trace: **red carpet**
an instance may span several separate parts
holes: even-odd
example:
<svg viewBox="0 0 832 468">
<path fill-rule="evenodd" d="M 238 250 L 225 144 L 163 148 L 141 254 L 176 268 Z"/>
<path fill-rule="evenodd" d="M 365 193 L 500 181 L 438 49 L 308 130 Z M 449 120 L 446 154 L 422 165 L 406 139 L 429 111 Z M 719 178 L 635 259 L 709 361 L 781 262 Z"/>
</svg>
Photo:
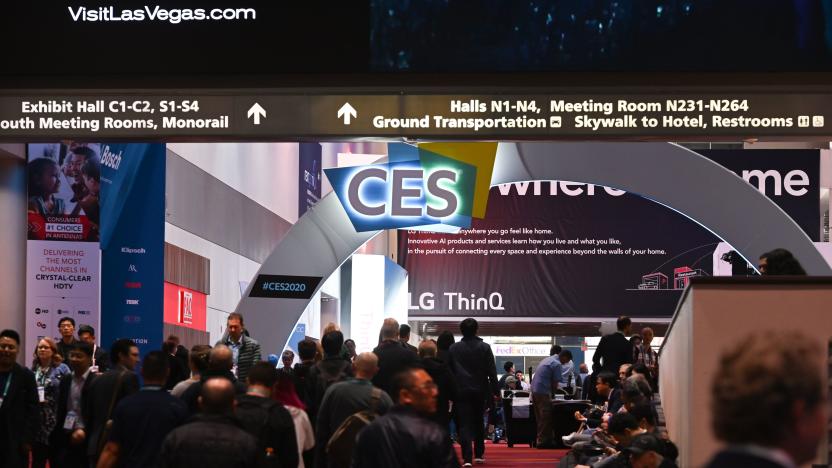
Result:
<svg viewBox="0 0 832 468">
<path fill-rule="evenodd" d="M 561 458 L 566 454 L 567 450 L 540 450 L 531 448 L 527 445 L 519 445 L 509 448 L 504 441 L 496 445 L 486 440 L 485 461 L 485 465 L 473 465 L 491 468 L 511 468 L 534 467 L 554 467 Z M 462 462 L 461 454 L 459 444 L 455 446 L 460 462 Z"/>
</svg>

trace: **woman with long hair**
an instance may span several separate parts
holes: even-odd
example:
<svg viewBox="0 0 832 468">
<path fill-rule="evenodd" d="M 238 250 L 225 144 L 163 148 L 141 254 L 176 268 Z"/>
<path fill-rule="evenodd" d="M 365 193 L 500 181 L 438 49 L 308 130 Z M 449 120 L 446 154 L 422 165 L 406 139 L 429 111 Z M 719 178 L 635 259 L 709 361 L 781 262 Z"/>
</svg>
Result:
<svg viewBox="0 0 832 468">
<path fill-rule="evenodd" d="M 35 374 L 39 403 L 39 418 L 36 425 L 35 439 L 32 448 L 32 468 L 44 468 L 48 459 L 50 466 L 55 466 L 56 455 L 53 448 L 49 447 L 49 438 L 57 423 L 57 411 L 59 388 L 60 382 L 63 377 L 70 374 L 70 368 L 62 362 L 62 358 L 58 351 L 57 344 L 51 338 L 45 337 L 38 341 L 34 353 L 34 357 L 31 369 Z"/>
<path fill-rule="evenodd" d="M 294 379 L 291 374 L 284 372 L 278 372 L 278 378 L 272 392 L 272 399 L 283 405 L 288 410 L 292 417 L 294 423 L 300 460 L 299 468 L 314 467 L 313 461 L 315 442 L 315 435 L 310 421 L 305 411 L 306 407 L 297 394 L 295 388 Z"/>
<path fill-rule="evenodd" d="M 437 354 L 437 358 L 443 362 L 448 363 L 448 353 L 450 346 L 455 343 L 455 339 L 453 333 L 447 330 L 441 333 L 437 338 L 436 342 L 438 351 Z"/>
</svg>

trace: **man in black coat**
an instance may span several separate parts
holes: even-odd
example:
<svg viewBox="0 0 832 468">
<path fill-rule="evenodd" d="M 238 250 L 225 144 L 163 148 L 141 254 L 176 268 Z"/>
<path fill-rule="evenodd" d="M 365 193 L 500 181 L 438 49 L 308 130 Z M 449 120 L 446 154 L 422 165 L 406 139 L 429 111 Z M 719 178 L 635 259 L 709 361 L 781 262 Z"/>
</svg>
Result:
<svg viewBox="0 0 832 468">
<path fill-rule="evenodd" d="M 474 318 L 467 318 L 460 323 L 460 330 L 463 336 L 462 340 L 452 345 L 449 351 L 450 368 L 456 379 L 458 400 L 455 409 L 464 463 L 476 462 L 481 464 L 484 460 L 484 435 L 483 416 L 487 401 L 496 398 L 498 394 L 498 384 L 495 360 L 490 346 L 477 336 L 478 324 Z"/>
<path fill-rule="evenodd" d="M 280 468 L 296 468 L 299 463 L 299 454 L 294 424 L 291 414 L 284 406 L 271 399 L 271 392 L 276 382 L 277 370 L 268 362 L 258 362 L 250 370 L 247 378 L 248 388 L 246 394 L 237 396 L 236 416 L 246 431 L 258 439 L 258 462 L 260 466 L 269 466 L 267 456 L 272 456 L 277 461 Z"/>
<path fill-rule="evenodd" d="M 609 371 L 617 374 L 620 366 L 627 363 L 633 364 L 633 348 L 632 343 L 625 337 L 631 333 L 632 322 L 630 318 L 626 316 L 621 316 L 617 321 L 617 332 L 603 337 L 600 341 L 596 351 L 593 357 L 593 363 L 600 367 L 600 371 Z"/>
<path fill-rule="evenodd" d="M 397 405 L 392 408 L 383 416 L 376 419 L 359 433 L 353 455 L 353 468 L 405 467 L 456 468 L 460 466 L 446 430 L 428 418 L 436 411 L 436 403 L 437 389 L 429 374 L 425 370 L 412 368 L 396 375 L 392 383 L 395 390 L 394 395 Z"/>
<path fill-rule="evenodd" d="M 20 346 L 20 336 L 15 330 L 3 330 L 0 334 L 0 400 L 0 457 L 2 466 L 18 468 L 28 466 L 31 447 L 35 433 L 35 425 L 39 420 L 38 393 L 34 375 L 31 371 L 19 365 L 16 361 Z"/>
<path fill-rule="evenodd" d="M 112 413 L 119 401 L 125 397 L 139 391 L 139 380 L 134 370 L 139 361 L 139 349 L 131 339 L 120 339 L 115 341 L 111 347 L 111 361 L 114 367 L 109 371 L 97 377 L 91 384 L 88 391 L 88 396 L 90 404 L 86 406 L 87 413 L 82 416 L 86 424 L 87 444 L 87 453 L 93 463 L 97 462 L 100 451 L 104 446 L 105 426 L 108 420 L 112 418 Z"/>
<path fill-rule="evenodd" d="M 419 354 L 417 348 L 409 343 L 411 334 L 411 327 L 407 324 L 401 324 L 399 331 L 399 338 L 403 346 L 415 354 Z"/>
<path fill-rule="evenodd" d="M 89 325 L 81 325 L 78 329 L 78 337 L 80 341 L 90 344 L 93 349 L 93 354 L 92 363 L 93 373 L 104 373 L 110 369 L 110 359 L 107 351 L 103 348 L 96 345 L 95 329 Z"/>
<path fill-rule="evenodd" d="M 97 468 L 142 468 L 159 466 L 158 454 L 165 437 L 174 429 L 184 423 L 187 416 L 187 407 L 181 400 L 169 394 L 163 387 L 169 372 L 168 356 L 163 351 L 151 351 L 144 358 L 141 371 L 143 380 L 143 390 L 126 397 L 120 401 L 113 412 L 111 433 L 98 462 Z"/>
<path fill-rule="evenodd" d="M 395 319 L 387 318 L 381 328 L 381 343 L 372 351 L 379 357 L 379 371 L 373 379 L 372 383 L 386 392 L 390 395 L 393 395 L 392 380 L 395 375 L 409 368 L 418 363 L 418 358 L 416 354 L 403 346 L 399 340 L 399 324 Z"/>
<path fill-rule="evenodd" d="M 437 409 L 432 418 L 442 427 L 448 427 L 450 416 L 449 410 L 451 401 L 457 401 L 456 390 L 456 383 L 448 365 L 436 358 L 437 352 L 437 348 L 436 343 L 432 340 L 426 340 L 419 344 L 418 350 L 422 366 L 429 374 L 437 386 L 438 391 L 437 402 Z"/>
<path fill-rule="evenodd" d="M 322 337 L 321 344 L 324 351 L 324 358 L 309 370 L 306 382 L 307 402 L 307 413 L 314 428 L 317 420 L 318 411 L 327 389 L 333 384 L 345 380 L 353 375 L 351 363 L 341 355 L 343 344 L 343 333 L 337 330 L 328 333 Z"/>
<path fill-rule="evenodd" d="M 713 468 L 746 467 L 769 468 L 781 468 L 785 466 L 802 466 L 815 459 L 819 445 L 827 429 L 826 409 L 827 403 L 823 387 L 827 384 L 824 370 L 827 365 L 824 349 L 826 345 L 820 346 L 817 340 L 797 332 L 769 332 L 752 335 L 738 342 L 722 355 L 711 388 L 712 427 L 717 438 L 726 444 L 726 448 L 717 453 L 706 467 Z"/>
<path fill-rule="evenodd" d="M 297 363 L 292 370 L 292 376 L 294 381 L 296 393 L 308 408 L 311 404 L 311 401 L 308 381 L 311 370 L 315 365 L 315 356 L 317 352 L 317 345 L 315 341 L 309 338 L 306 338 L 298 343 L 298 354 L 301 362 Z"/>
<path fill-rule="evenodd" d="M 58 466 L 62 468 L 85 468 L 89 466 L 89 460 L 87 456 L 87 433 L 83 415 L 90 413 L 88 407 L 91 403 L 88 396 L 91 384 L 98 375 L 91 371 L 93 348 L 89 343 L 76 343 L 73 348 L 69 350 L 69 364 L 73 373 L 63 378 L 59 386 L 59 394 L 56 418 L 57 423 L 50 438 L 50 444 L 57 453 Z"/>
<path fill-rule="evenodd" d="M 210 378 L 201 387 L 201 393 L 198 399 L 201 412 L 193 417 L 190 422 L 172 431 L 163 442 L 160 458 L 162 467 L 167 468 L 216 467 L 231 468 L 255 468 L 257 464 L 257 439 L 245 431 L 234 415 L 235 390 L 230 380 L 223 378 Z"/>
</svg>

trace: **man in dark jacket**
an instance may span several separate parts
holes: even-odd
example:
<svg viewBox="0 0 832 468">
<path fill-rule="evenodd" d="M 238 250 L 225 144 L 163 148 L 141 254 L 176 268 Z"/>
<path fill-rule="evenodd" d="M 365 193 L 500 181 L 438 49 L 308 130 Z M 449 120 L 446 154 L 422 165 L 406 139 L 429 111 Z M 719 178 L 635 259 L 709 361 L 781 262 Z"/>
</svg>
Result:
<svg viewBox="0 0 832 468">
<path fill-rule="evenodd" d="M 460 330 L 463 335 L 463 339 L 452 345 L 449 351 L 450 368 L 456 378 L 458 399 L 455 407 L 458 428 L 464 463 L 471 463 L 473 458 L 478 464 L 484 462 L 484 435 L 483 414 L 487 400 L 495 398 L 498 394 L 498 384 L 495 360 L 490 346 L 477 336 L 478 324 L 474 318 L 467 318 L 460 323 Z"/>
<path fill-rule="evenodd" d="M 20 336 L 15 330 L 3 330 L 0 335 L 0 450 L 3 466 L 16 468 L 28 466 L 31 449 L 35 434 L 35 425 L 39 421 L 38 394 L 34 374 L 30 371 L 16 363 L 17 356 L 20 348 Z"/>
<path fill-rule="evenodd" d="M 139 390 L 139 378 L 133 371 L 139 360 L 139 349 L 131 339 L 120 339 L 115 341 L 111 347 L 111 359 L 113 366 L 111 370 L 99 376 L 91 383 L 88 393 L 88 400 L 91 404 L 87 405 L 87 414 L 82 415 L 86 424 L 87 444 L 87 453 L 93 463 L 97 462 L 100 450 L 106 441 L 102 439 L 106 422 L 112 417 L 112 411 L 123 398 L 134 393 Z"/>
<path fill-rule="evenodd" d="M 125 468 L 141 468 L 159 466 L 158 454 L 165 437 L 174 429 L 184 423 L 187 416 L 187 407 L 181 400 L 170 395 L 163 387 L 169 375 L 169 362 L 168 355 L 161 351 L 152 351 L 145 356 L 141 371 L 144 385 L 140 391 L 124 398 L 116 407 L 112 415 L 113 424 L 111 433 L 98 462 L 97 468 L 112 468 L 117 466 Z"/>
<path fill-rule="evenodd" d="M 625 337 L 631 333 L 631 321 L 629 317 L 625 316 L 621 316 L 617 321 L 617 332 L 603 337 L 600 341 L 596 351 L 593 357 L 593 363 L 600 367 L 601 371 L 609 371 L 617 374 L 621 364 L 633 363 L 633 348 L 632 343 Z"/>
<path fill-rule="evenodd" d="M 257 466 L 257 440 L 242 428 L 240 424 L 233 415 L 235 394 L 234 387 L 230 380 L 222 378 L 210 378 L 202 385 L 201 394 L 198 399 L 202 412 L 192 418 L 191 422 L 172 431 L 163 442 L 160 458 L 162 468 L 188 468 L 197 466 L 207 468 L 253 468 Z"/>
<path fill-rule="evenodd" d="M 343 344 L 343 333 L 337 330 L 326 334 L 320 342 L 324 350 L 324 359 L 317 363 L 309 372 L 306 388 L 309 404 L 307 412 L 313 427 L 316 423 L 318 411 L 326 391 L 332 384 L 345 380 L 353 376 L 350 362 L 341 355 Z"/>
<path fill-rule="evenodd" d="M 406 468 L 457 468 L 459 464 L 446 431 L 428 418 L 436 409 L 437 387 L 424 369 L 410 369 L 396 375 L 392 383 L 397 404 L 385 415 L 376 419 L 359 433 L 354 453 L 353 468 L 399 467 Z"/>
<path fill-rule="evenodd" d="M 372 351 L 379 357 L 379 371 L 373 379 L 373 385 L 382 389 L 390 395 L 393 395 L 392 380 L 395 375 L 418 363 L 418 359 L 417 355 L 404 347 L 399 340 L 399 324 L 395 319 L 387 318 L 381 328 L 381 343 Z"/>
<path fill-rule="evenodd" d="M 78 329 L 78 337 L 80 341 L 90 344 L 93 348 L 93 356 L 92 363 L 93 373 L 104 373 L 110 369 L 110 359 L 106 350 L 96 344 L 95 329 L 89 325 L 81 325 Z"/>
<path fill-rule="evenodd" d="M 237 396 L 236 416 L 246 430 L 258 439 L 258 465 L 263 466 L 274 466 L 267 462 L 272 456 L 278 462 L 277 466 L 284 468 L 294 468 L 298 466 L 299 458 L 296 435 L 292 416 L 286 408 L 270 398 L 272 389 L 276 381 L 277 371 L 269 362 L 259 362 L 250 369 L 247 379 L 248 387 L 246 394 Z"/>
<path fill-rule="evenodd" d="M 162 349 L 168 362 L 169 371 L 167 380 L 164 384 L 164 389 L 169 392 L 172 390 L 175 385 L 182 381 L 187 380 L 190 376 L 190 371 L 189 366 L 183 365 L 180 359 L 176 356 L 177 348 L 176 342 L 170 340 L 163 342 Z"/>
<path fill-rule="evenodd" d="M 442 427 L 448 427 L 450 416 L 449 410 L 451 401 L 457 401 L 456 390 L 456 383 L 452 374 L 447 364 L 437 359 L 437 348 L 436 343 L 432 340 L 426 340 L 420 343 L 418 350 L 422 366 L 428 373 L 436 384 L 438 389 L 437 405 L 437 409 L 432 418 Z"/>
<path fill-rule="evenodd" d="M 201 393 L 204 382 L 211 378 L 219 377 L 229 380 L 238 395 L 246 393 L 246 386 L 235 377 L 232 372 L 233 361 L 231 349 L 223 345 L 217 345 L 209 352 L 209 359 L 208 368 L 202 375 L 200 380 L 187 388 L 181 397 L 189 409 L 189 414 L 193 415 L 199 411 L 198 397 Z"/>
<path fill-rule="evenodd" d="M 83 418 L 83 414 L 89 414 L 88 407 L 91 403 L 88 398 L 90 385 L 97 376 L 91 368 L 93 348 L 90 344 L 78 342 L 69 352 L 69 364 L 73 373 L 63 378 L 59 386 L 59 394 L 55 428 L 50 439 L 50 445 L 58 456 L 56 465 L 62 468 L 85 468 L 89 466 L 86 447 L 87 437 L 86 426 Z"/>
<path fill-rule="evenodd" d="M 418 352 L 417 348 L 409 343 L 411 334 L 411 327 L 407 324 L 401 324 L 399 331 L 399 338 L 403 346 L 415 354 L 419 353 Z"/>
<path fill-rule="evenodd" d="M 292 370 L 292 375 L 294 382 L 297 395 L 304 403 L 309 408 L 310 402 L 308 387 L 308 378 L 311 370 L 315 365 L 315 357 L 317 350 L 317 345 L 314 340 L 307 338 L 298 343 L 298 354 L 301 362 L 296 364 Z"/>
<path fill-rule="evenodd" d="M 74 319 L 70 317 L 62 317 L 58 323 L 58 327 L 61 338 L 57 343 L 58 350 L 65 362 L 69 356 L 69 351 L 74 344 L 79 341 L 75 338 L 75 330 L 76 324 Z"/>
</svg>

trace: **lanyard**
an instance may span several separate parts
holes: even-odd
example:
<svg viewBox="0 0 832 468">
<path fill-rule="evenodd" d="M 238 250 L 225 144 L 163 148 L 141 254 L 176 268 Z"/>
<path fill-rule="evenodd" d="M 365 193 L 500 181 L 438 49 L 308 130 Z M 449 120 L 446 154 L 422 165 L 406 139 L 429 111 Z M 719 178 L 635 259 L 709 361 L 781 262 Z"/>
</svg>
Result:
<svg viewBox="0 0 832 468">
<path fill-rule="evenodd" d="M 10 387 L 10 383 L 12 379 L 12 373 L 10 372 L 8 376 L 2 398 L 4 400 L 7 395 Z"/>
<path fill-rule="evenodd" d="M 48 373 L 44 373 L 40 367 L 39 366 L 36 372 L 36 379 L 39 386 L 45 386 L 49 374 Z"/>
</svg>

